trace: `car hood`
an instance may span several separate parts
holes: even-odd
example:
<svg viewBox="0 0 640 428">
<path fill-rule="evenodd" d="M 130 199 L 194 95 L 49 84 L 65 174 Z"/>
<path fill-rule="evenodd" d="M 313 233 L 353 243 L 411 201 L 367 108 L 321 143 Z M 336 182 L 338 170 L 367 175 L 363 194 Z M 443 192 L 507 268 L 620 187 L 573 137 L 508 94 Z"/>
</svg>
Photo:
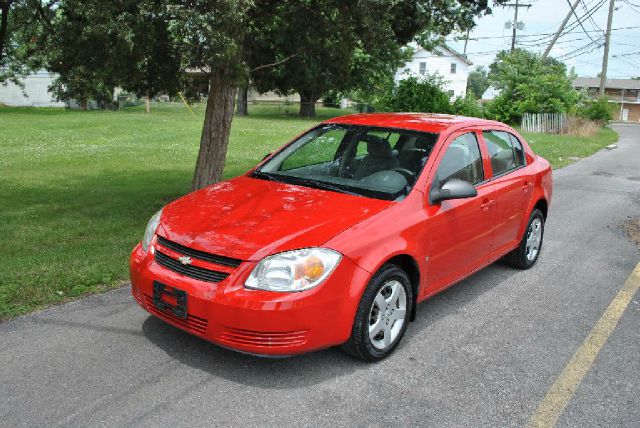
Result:
<svg viewBox="0 0 640 428">
<path fill-rule="evenodd" d="M 258 260 L 269 254 L 305 247 L 319 246 L 348 228 L 378 213 L 393 204 L 392 202 L 344 194 L 335 192 L 242 176 L 235 179 L 216 184 L 187 195 L 171 203 L 164 208 L 158 229 L 158 234 L 179 244 L 210 253 L 246 260 Z"/>
</svg>

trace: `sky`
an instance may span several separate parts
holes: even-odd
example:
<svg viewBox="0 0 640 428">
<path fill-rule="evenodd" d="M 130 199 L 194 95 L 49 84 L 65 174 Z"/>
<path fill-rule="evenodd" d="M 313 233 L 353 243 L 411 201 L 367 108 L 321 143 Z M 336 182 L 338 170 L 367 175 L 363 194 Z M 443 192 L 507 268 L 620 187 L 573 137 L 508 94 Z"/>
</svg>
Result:
<svg viewBox="0 0 640 428">
<path fill-rule="evenodd" d="M 581 28 L 574 16 L 568 21 L 567 28 L 575 27 L 558 39 L 550 55 L 563 61 L 581 77 L 595 77 L 601 70 L 604 47 L 604 32 L 606 28 L 609 5 L 609 0 L 582 0 L 576 10 L 586 31 Z M 607 78 L 627 78 L 640 76 L 640 0 L 616 0 L 613 17 L 611 42 Z M 522 4 L 531 4 L 530 8 L 519 8 L 518 21 L 524 22 L 524 30 L 518 30 L 517 46 L 542 53 L 555 32 L 570 9 L 569 1 L 573 4 L 574 0 L 518 0 Z M 497 50 L 510 49 L 512 30 L 505 28 L 505 23 L 514 19 L 514 8 L 494 6 L 491 14 L 476 19 L 477 26 L 471 31 L 467 49 L 468 58 L 476 65 L 486 66 L 493 62 Z M 459 52 L 463 52 L 464 42 L 454 39 L 463 35 L 458 34 L 447 37 L 446 42 Z M 587 11 L 596 8 L 590 18 L 583 19 Z"/>
</svg>

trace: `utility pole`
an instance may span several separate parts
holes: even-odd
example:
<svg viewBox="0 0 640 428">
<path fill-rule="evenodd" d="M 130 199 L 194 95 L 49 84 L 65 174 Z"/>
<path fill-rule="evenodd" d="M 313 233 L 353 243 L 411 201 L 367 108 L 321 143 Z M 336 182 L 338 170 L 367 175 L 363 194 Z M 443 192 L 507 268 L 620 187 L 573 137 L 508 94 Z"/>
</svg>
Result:
<svg viewBox="0 0 640 428">
<path fill-rule="evenodd" d="M 470 35 L 470 30 L 472 29 L 467 29 L 465 35 L 459 37 L 455 37 L 454 40 L 459 41 L 464 40 L 464 45 L 463 56 L 467 57 L 466 56 L 468 43 L 471 40 L 476 41 L 479 39 L 475 38 L 471 38 Z"/>
<path fill-rule="evenodd" d="M 612 23 L 614 8 L 614 0 L 610 0 L 606 32 L 605 35 L 605 41 L 604 50 L 600 80 L 599 96 L 605 96 L 606 73 L 607 75 L 608 61 L 609 51 L 611 32 Z"/>
<path fill-rule="evenodd" d="M 570 18 L 575 12 L 575 8 L 577 7 L 581 0 L 576 0 L 571 6 L 570 4 L 570 9 L 568 13 L 565 17 L 557 31 L 550 42 L 542 56 L 542 59 L 545 59 L 547 57 L 555 43 L 564 29 L 567 23 Z"/>
<path fill-rule="evenodd" d="M 520 4 L 520 0 L 516 0 L 515 3 L 504 4 L 503 7 L 514 7 L 515 10 L 514 15 L 514 20 L 512 24 L 513 26 L 512 36 L 511 51 L 512 53 L 515 49 L 516 38 L 518 23 L 518 14 L 519 8 L 523 7 L 527 8 L 527 9 L 531 7 L 531 4 Z"/>
<path fill-rule="evenodd" d="M 465 41 L 464 45 L 463 56 L 466 58 L 467 47 L 469 39 L 470 31 L 470 29 L 467 29 L 465 37 Z"/>
</svg>

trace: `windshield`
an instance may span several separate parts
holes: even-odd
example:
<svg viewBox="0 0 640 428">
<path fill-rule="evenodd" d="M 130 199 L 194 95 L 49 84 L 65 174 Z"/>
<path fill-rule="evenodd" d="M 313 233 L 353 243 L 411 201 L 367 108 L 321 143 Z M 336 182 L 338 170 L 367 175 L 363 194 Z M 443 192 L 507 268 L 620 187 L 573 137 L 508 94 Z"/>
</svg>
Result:
<svg viewBox="0 0 640 428">
<path fill-rule="evenodd" d="M 404 130 L 400 129 L 334 124 L 327 124 L 315 128 L 297 139 L 274 156 L 251 175 L 257 178 L 272 180 L 375 198 L 389 200 L 400 200 L 408 194 L 422 170 L 437 139 L 437 134 Z"/>
</svg>

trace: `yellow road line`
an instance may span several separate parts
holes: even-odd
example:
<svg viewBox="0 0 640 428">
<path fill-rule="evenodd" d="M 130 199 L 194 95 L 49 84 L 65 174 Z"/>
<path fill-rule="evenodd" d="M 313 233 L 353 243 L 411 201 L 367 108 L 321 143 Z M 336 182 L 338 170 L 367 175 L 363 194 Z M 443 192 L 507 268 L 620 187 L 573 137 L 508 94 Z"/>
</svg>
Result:
<svg viewBox="0 0 640 428">
<path fill-rule="evenodd" d="M 528 426 L 533 427 L 553 427 L 571 399 L 578 386 L 589 370 L 597 355 L 610 335 L 614 330 L 623 313 L 640 286 L 640 263 L 639 263 L 582 344 L 576 351 L 548 392 L 529 421 Z"/>
</svg>

